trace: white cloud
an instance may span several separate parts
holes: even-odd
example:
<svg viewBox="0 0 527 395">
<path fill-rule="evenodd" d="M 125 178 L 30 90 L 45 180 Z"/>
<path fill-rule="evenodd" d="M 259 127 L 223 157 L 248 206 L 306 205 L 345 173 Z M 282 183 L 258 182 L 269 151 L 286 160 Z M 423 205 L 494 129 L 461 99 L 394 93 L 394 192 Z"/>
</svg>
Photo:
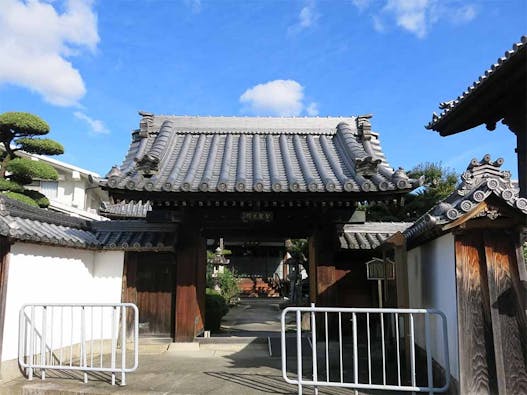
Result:
<svg viewBox="0 0 527 395">
<path fill-rule="evenodd" d="M 381 18 L 377 15 L 373 15 L 372 17 L 373 25 L 374 30 L 380 33 L 386 32 L 385 31 L 386 29 L 384 23 L 383 23 Z"/>
<path fill-rule="evenodd" d="M 97 134 L 107 134 L 110 132 L 101 120 L 94 119 L 90 117 L 84 113 L 80 111 L 77 111 L 73 113 L 75 117 L 85 122 L 90 126 L 91 130 L 92 133 Z"/>
<path fill-rule="evenodd" d="M 433 24 L 444 21 L 454 24 L 468 23 L 477 16 L 477 11 L 475 5 L 464 3 L 460 0 L 386 0 L 381 7 L 372 11 L 372 19 L 374 30 L 381 32 L 385 32 L 388 26 L 392 23 L 422 39 L 428 34 Z M 380 4 L 377 2 L 373 2 L 369 0 L 353 0 L 353 4 L 362 12 L 373 4 Z"/>
<path fill-rule="evenodd" d="M 316 9 L 316 5 L 314 0 L 308 0 L 305 5 L 300 11 L 297 22 L 293 25 L 289 27 L 288 32 L 293 34 L 298 33 L 303 30 L 311 27 L 315 24 L 319 17 L 319 15 Z"/>
<path fill-rule="evenodd" d="M 388 0 L 388 1 L 383 10 L 394 15 L 397 25 L 410 32 L 415 34 L 417 37 L 422 38 L 426 35 L 428 25 L 426 12 L 431 3 L 427 0 Z"/>
<path fill-rule="evenodd" d="M 240 97 L 240 101 L 244 106 L 243 111 L 256 115 L 294 116 L 298 116 L 305 112 L 308 115 L 318 115 L 317 103 L 313 102 L 306 107 L 304 100 L 304 86 L 293 80 L 275 80 L 260 84 L 246 90 Z"/>
<path fill-rule="evenodd" d="M 319 115 L 318 105 L 316 102 L 312 102 L 307 106 L 306 110 L 306 114 L 309 116 L 315 116 Z"/>
<path fill-rule="evenodd" d="M 186 6 L 190 8 L 194 13 L 200 13 L 202 8 L 202 5 L 201 0 L 185 0 L 184 2 Z"/>
<path fill-rule="evenodd" d="M 452 10 L 452 22 L 460 24 L 469 22 L 474 19 L 477 15 L 477 13 L 476 9 L 474 5 L 468 4 L 454 10 Z"/>
<path fill-rule="evenodd" d="M 373 0 L 352 0 L 352 2 L 354 5 L 354 6 L 358 8 L 361 13 L 363 11 L 371 5 L 372 1 Z"/>
<path fill-rule="evenodd" d="M 75 105 L 85 93 L 86 89 L 81 75 L 68 59 L 83 50 L 94 51 L 99 41 L 96 16 L 92 9 L 92 0 L 68 0 L 64 2 L 61 13 L 54 6 L 55 2 L 50 3 L 37 0 L 28 1 L 10 0 L 0 0 L 0 60 L 0 84 L 7 83 L 24 87 L 38 93 L 49 103 L 61 106 Z"/>
</svg>

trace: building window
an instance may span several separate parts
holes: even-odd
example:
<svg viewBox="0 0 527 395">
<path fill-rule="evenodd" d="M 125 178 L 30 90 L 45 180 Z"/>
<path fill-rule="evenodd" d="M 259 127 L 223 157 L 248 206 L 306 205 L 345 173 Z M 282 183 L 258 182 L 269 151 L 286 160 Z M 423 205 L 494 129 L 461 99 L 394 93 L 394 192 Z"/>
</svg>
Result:
<svg viewBox="0 0 527 395">
<path fill-rule="evenodd" d="M 57 198 L 58 188 L 58 182 L 56 181 L 42 181 L 40 182 L 41 192 L 49 199 L 55 199 Z"/>
</svg>

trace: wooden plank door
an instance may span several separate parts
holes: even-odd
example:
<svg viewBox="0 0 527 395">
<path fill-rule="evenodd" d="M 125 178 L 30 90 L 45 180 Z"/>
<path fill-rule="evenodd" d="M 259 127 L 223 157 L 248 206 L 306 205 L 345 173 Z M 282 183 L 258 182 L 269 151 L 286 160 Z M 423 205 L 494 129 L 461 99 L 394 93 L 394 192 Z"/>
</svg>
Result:
<svg viewBox="0 0 527 395">
<path fill-rule="evenodd" d="M 123 284 L 123 300 L 137 304 L 139 312 L 139 334 L 145 336 L 172 337 L 173 333 L 176 275 L 175 259 L 173 253 L 162 253 L 147 252 L 143 253 L 127 253 L 125 272 L 125 284 Z"/>
</svg>

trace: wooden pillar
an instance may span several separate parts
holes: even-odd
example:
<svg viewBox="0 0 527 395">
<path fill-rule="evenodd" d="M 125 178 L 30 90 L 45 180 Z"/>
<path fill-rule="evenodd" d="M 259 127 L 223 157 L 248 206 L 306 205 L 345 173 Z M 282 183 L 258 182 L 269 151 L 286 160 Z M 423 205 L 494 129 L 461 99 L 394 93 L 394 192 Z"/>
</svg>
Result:
<svg viewBox="0 0 527 395">
<path fill-rule="evenodd" d="M 121 301 L 124 303 L 133 303 L 137 305 L 137 287 L 136 282 L 137 278 L 138 252 L 130 252 L 128 251 L 124 253 L 123 273 L 122 284 L 122 294 Z M 127 314 L 127 333 L 133 333 L 133 314 Z"/>
<path fill-rule="evenodd" d="M 316 229 L 313 235 L 309 239 L 309 257 L 310 279 L 310 301 L 320 306 L 336 306 L 338 298 L 338 291 L 336 285 L 335 267 L 334 258 L 334 247 L 336 240 L 336 234 L 334 226 L 328 224 L 324 224 Z"/>
<path fill-rule="evenodd" d="M 205 296 L 206 248 L 205 239 L 201 237 L 199 227 L 192 224 L 184 224 L 180 231 L 181 237 L 178 243 L 176 254 L 176 283 L 175 342 L 190 342 L 194 340 L 195 336 L 203 330 L 205 309 Z"/>
<path fill-rule="evenodd" d="M 492 232 L 488 231 L 484 233 L 485 254 L 487 269 L 490 308 L 492 321 L 492 328 L 496 361 L 496 371 L 499 394 L 527 394 L 527 322 L 525 312 L 526 305 L 525 284 L 520 283 L 514 241 L 504 232 Z"/>
<path fill-rule="evenodd" d="M 518 161 L 518 175 L 520 191 L 520 196 L 526 198 L 527 198 L 527 119 L 524 106 L 525 102 L 524 98 L 523 104 L 515 107 L 511 107 L 503 119 L 503 123 L 508 126 L 511 131 L 517 136 L 517 147 L 516 149 Z M 518 103 L 522 103 L 521 99 Z"/>
<path fill-rule="evenodd" d="M 459 394 L 497 394 L 497 383 L 492 333 L 492 328 L 485 257 L 482 238 L 480 234 L 474 232 L 470 234 L 460 234 L 456 236 L 455 241 L 457 300 L 459 363 Z"/>
<path fill-rule="evenodd" d="M 397 232 L 396 234 L 392 235 L 386 243 L 383 249 L 383 259 L 388 251 L 393 250 L 395 267 L 394 269 L 395 273 L 395 296 L 396 302 L 392 303 L 393 304 L 387 307 L 410 308 L 409 301 L 408 276 L 407 253 L 406 239 L 401 232 Z"/>
</svg>

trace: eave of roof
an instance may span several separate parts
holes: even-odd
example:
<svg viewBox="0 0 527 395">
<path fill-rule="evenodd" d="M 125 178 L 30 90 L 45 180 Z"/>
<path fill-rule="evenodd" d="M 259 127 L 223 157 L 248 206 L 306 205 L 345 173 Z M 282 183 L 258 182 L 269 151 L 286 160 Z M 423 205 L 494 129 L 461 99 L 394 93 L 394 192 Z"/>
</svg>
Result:
<svg viewBox="0 0 527 395">
<path fill-rule="evenodd" d="M 527 71 L 527 36 L 522 36 L 519 42 L 515 43 L 512 48 L 501 57 L 470 86 L 454 100 L 440 103 L 440 109 L 444 110 L 438 115 L 433 113 L 432 121 L 428 123 L 425 128 L 437 131 L 443 136 L 454 134 L 477 126 L 481 124 L 488 124 L 488 129 L 493 130 L 496 122 L 503 118 L 505 114 L 493 114 L 489 109 L 489 103 L 496 103 L 496 97 L 482 99 L 488 95 L 507 95 L 506 90 L 516 90 L 526 101 L 527 95 L 527 87 L 525 82 Z M 496 92 L 491 93 L 492 89 Z"/>
<path fill-rule="evenodd" d="M 186 195 L 210 193 L 226 193 L 231 196 L 237 193 L 277 193 L 294 192 L 318 194 L 322 192 L 360 194 L 390 194 L 404 193 L 420 185 L 421 180 L 410 180 L 402 169 L 394 171 L 388 164 L 379 144 L 378 135 L 371 131 L 370 116 L 343 118 L 266 118 L 157 116 L 143 113 L 139 130 L 133 133 L 133 141 L 122 165 L 111 170 L 106 179 L 101 181 L 102 186 L 114 193 L 143 193 L 149 197 L 176 193 Z"/>
</svg>

